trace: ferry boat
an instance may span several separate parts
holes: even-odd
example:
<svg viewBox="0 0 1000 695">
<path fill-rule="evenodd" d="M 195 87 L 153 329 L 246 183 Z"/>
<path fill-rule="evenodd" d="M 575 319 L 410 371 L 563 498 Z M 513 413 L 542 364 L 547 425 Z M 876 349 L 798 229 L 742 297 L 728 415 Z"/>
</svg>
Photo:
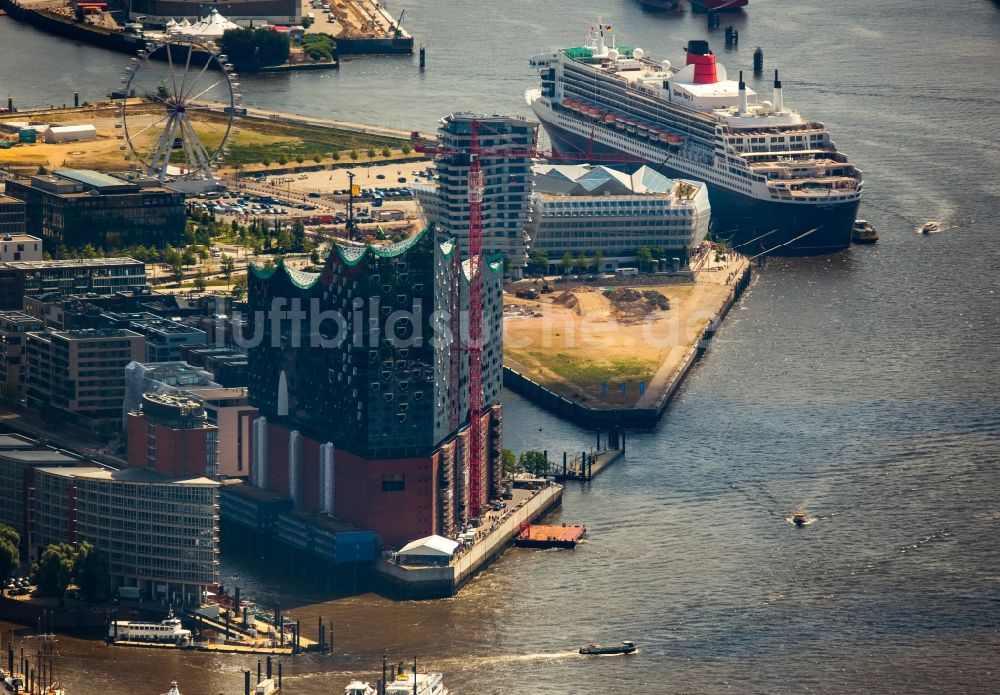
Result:
<svg viewBox="0 0 1000 695">
<path fill-rule="evenodd" d="M 378 691 L 367 682 L 357 681 L 353 681 L 345 687 L 344 695 L 378 695 Z"/>
<path fill-rule="evenodd" d="M 384 691 L 385 695 L 448 695 L 448 691 L 443 684 L 443 674 L 435 672 L 426 674 L 418 673 L 399 673 L 392 682 L 387 684 Z"/>
<path fill-rule="evenodd" d="M 637 652 L 637 647 L 633 641 L 622 641 L 620 645 L 610 646 L 601 646 L 594 644 L 588 645 L 579 649 L 580 655 L 604 655 L 631 654 Z"/>
<path fill-rule="evenodd" d="M 808 120 L 786 105 L 776 70 L 772 100 L 763 100 L 740 79 L 731 81 L 705 40 L 689 40 L 684 67 L 649 59 L 641 48 L 617 44 L 610 26 L 594 25 L 587 34 L 584 45 L 532 57 L 529 64 L 540 72 L 541 87 L 528 90 L 525 96 L 557 152 L 586 161 L 589 153 L 599 154 L 604 163 L 618 156 L 624 161 L 642 161 L 670 178 L 702 180 L 708 185 L 715 236 L 728 239 L 744 254 L 815 255 L 848 248 L 863 186 L 862 171 L 837 149 L 823 123 Z M 614 124 L 593 121 L 580 113 L 591 106 L 616 117 Z M 640 122 L 656 137 L 643 136 L 636 130 Z"/>
<path fill-rule="evenodd" d="M 183 628 L 180 620 L 170 611 L 166 619 L 158 623 L 134 621 L 112 621 L 109 626 L 108 641 L 118 640 L 135 641 L 170 642 L 183 645 L 190 643 L 191 631 Z"/>
</svg>

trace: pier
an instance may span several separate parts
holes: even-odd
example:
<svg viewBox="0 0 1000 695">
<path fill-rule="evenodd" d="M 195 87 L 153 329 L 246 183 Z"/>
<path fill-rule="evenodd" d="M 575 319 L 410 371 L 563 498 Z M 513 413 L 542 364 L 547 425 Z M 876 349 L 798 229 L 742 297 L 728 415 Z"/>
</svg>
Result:
<svg viewBox="0 0 1000 695">
<path fill-rule="evenodd" d="M 565 452 L 561 467 L 556 463 L 550 463 L 551 474 L 558 483 L 571 480 L 587 482 L 591 480 L 608 466 L 624 456 L 624 449 L 616 448 L 589 452 L 581 452 L 570 459 Z"/>
<path fill-rule="evenodd" d="M 376 576 L 383 589 L 391 596 L 402 599 L 419 599 L 442 598 L 453 596 L 478 573 L 498 558 L 520 533 L 524 524 L 529 524 L 541 518 L 560 505 L 564 488 L 559 484 L 539 480 L 537 489 L 515 489 L 513 499 L 503 511 L 486 513 L 471 546 L 453 556 L 447 565 L 424 566 L 399 564 L 390 557 L 377 558 L 375 565 Z"/>
</svg>

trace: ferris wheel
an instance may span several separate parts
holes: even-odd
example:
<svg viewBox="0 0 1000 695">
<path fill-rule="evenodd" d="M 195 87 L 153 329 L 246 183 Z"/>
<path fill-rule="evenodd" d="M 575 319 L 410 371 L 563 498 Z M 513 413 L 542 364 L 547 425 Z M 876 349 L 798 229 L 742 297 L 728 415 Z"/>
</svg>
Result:
<svg viewBox="0 0 1000 695">
<path fill-rule="evenodd" d="M 215 186 L 214 172 L 228 152 L 231 137 L 239 132 L 235 126 L 243 107 L 237 77 L 226 56 L 217 54 L 204 45 L 182 42 L 151 44 L 148 50 L 140 50 L 122 75 L 116 131 L 127 160 L 133 162 L 137 170 L 155 176 L 162 182 L 168 179 L 201 181 L 207 186 Z"/>
</svg>

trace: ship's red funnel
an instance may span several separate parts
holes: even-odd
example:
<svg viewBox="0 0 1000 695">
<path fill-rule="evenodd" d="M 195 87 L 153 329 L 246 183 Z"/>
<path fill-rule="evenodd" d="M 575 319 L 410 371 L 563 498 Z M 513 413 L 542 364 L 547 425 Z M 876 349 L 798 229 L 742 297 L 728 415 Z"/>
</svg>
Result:
<svg viewBox="0 0 1000 695">
<path fill-rule="evenodd" d="M 693 40 L 688 42 L 687 52 L 686 65 L 695 64 L 694 81 L 695 84 L 709 84 L 717 82 L 716 66 L 714 54 L 706 41 L 697 40 Z"/>
</svg>

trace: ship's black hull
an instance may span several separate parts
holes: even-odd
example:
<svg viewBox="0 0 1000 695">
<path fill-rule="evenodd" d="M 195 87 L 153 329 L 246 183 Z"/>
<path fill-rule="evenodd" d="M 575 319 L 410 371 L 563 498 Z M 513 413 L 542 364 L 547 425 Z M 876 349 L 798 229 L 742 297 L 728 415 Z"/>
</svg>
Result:
<svg viewBox="0 0 1000 695">
<path fill-rule="evenodd" d="M 744 255 L 751 256 L 766 252 L 770 255 L 791 256 L 824 255 L 850 247 L 852 230 L 859 204 L 858 200 L 841 203 L 818 203 L 807 205 L 759 200 L 706 182 L 711 206 L 712 232 L 716 238 L 726 239 Z M 590 144 L 585 138 L 547 122 L 541 121 L 555 151 L 569 155 L 587 152 Z M 648 162 L 650 166 L 670 178 L 697 179 L 692 175 L 675 169 L 667 163 Z M 592 152 L 602 154 L 624 154 L 595 141 L 589 148 Z"/>
</svg>

